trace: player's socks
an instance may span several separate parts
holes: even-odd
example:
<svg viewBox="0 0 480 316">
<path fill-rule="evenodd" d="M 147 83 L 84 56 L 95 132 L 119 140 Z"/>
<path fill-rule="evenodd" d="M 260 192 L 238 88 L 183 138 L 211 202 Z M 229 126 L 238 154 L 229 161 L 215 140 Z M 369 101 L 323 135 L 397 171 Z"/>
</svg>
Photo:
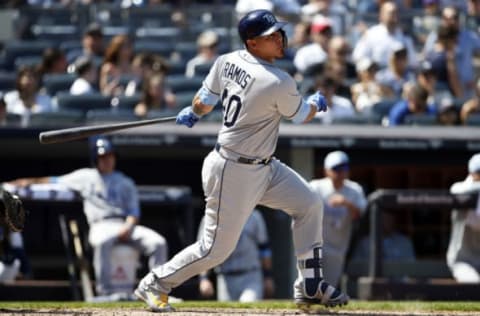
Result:
<svg viewBox="0 0 480 316">
<path fill-rule="evenodd" d="M 299 305 L 304 305 L 321 304 L 329 307 L 332 306 L 343 305 L 348 303 L 349 297 L 338 289 L 331 285 L 323 279 L 322 264 L 322 251 L 321 247 L 316 247 L 309 253 L 298 256 L 297 268 L 299 272 L 299 276 L 295 283 L 294 290 L 295 302 Z"/>
</svg>

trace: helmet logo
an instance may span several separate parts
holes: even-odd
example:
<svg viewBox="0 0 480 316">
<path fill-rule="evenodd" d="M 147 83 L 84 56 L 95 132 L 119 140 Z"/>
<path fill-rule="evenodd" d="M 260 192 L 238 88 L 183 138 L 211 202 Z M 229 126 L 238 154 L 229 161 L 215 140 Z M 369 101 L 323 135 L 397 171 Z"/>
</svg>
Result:
<svg viewBox="0 0 480 316">
<path fill-rule="evenodd" d="M 271 14 L 266 14 L 262 17 L 270 24 L 275 24 L 276 22 L 276 21 L 275 17 Z"/>
</svg>

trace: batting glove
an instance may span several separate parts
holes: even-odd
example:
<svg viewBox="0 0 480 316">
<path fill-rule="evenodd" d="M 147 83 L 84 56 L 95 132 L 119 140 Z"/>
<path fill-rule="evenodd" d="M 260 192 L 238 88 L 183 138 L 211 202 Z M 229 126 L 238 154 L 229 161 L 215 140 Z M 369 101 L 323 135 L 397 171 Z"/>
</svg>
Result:
<svg viewBox="0 0 480 316">
<path fill-rule="evenodd" d="M 194 124 L 198 122 L 200 118 L 200 116 L 199 116 L 192 111 L 192 107 L 191 106 L 187 106 L 178 113 L 176 117 L 176 124 L 183 125 L 185 125 L 190 128 L 194 126 Z"/>
<path fill-rule="evenodd" d="M 307 99 L 307 103 L 311 104 L 313 103 L 317 108 L 319 112 L 323 112 L 327 111 L 327 103 L 326 99 L 320 92 L 316 92 L 308 97 Z"/>
</svg>

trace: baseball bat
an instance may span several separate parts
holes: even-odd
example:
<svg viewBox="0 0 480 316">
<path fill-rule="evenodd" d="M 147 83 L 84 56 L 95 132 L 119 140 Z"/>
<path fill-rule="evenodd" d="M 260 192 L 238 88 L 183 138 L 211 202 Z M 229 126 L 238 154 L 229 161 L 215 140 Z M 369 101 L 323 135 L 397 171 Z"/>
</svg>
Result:
<svg viewBox="0 0 480 316">
<path fill-rule="evenodd" d="M 175 120 L 176 116 L 171 116 L 139 121 L 109 124 L 98 125 L 78 127 L 69 128 L 42 132 L 39 135 L 39 141 L 43 144 L 50 144 L 70 141 L 88 137 L 94 135 L 102 134 L 125 129 L 165 122 L 170 122 Z"/>
</svg>

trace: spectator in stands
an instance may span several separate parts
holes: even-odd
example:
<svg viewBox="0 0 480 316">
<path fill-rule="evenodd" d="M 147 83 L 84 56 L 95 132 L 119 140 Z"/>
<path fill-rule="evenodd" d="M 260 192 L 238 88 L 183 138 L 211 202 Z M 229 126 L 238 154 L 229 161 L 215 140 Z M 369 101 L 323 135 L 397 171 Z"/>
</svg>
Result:
<svg viewBox="0 0 480 316">
<path fill-rule="evenodd" d="M 131 41 L 127 35 L 116 35 L 111 40 L 106 50 L 104 59 L 100 69 L 99 84 L 100 90 L 102 94 L 107 95 L 117 96 L 124 93 L 124 88 L 121 83 L 122 76 L 134 76 L 131 64 L 133 56 L 133 50 Z"/>
<path fill-rule="evenodd" d="M 140 214 L 140 208 L 137 190 L 133 180 L 116 170 L 116 153 L 110 141 L 104 137 L 91 138 L 90 149 L 92 167 L 79 169 L 64 175 L 32 178 L 22 178 L 14 180 L 8 183 L 22 188 L 32 184 L 51 183 L 59 183 L 72 190 L 76 191 L 82 196 L 85 215 L 89 225 L 89 242 L 93 249 L 93 263 L 95 274 L 97 295 L 110 295 L 114 289 L 111 283 L 111 268 L 110 255 L 114 245 L 125 243 L 132 245 L 149 258 L 149 268 L 166 262 L 168 254 L 167 243 L 164 237 L 147 227 L 138 225 Z"/>
<path fill-rule="evenodd" d="M 453 96 L 457 98 L 462 98 L 464 94 L 464 87 L 461 81 L 458 65 L 456 61 L 456 53 L 460 48 L 457 47 L 457 41 L 458 31 L 453 27 L 444 25 L 440 25 L 437 34 L 437 40 L 432 50 L 427 53 L 425 57 L 432 65 L 433 69 L 437 76 L 437 85 L 447 91 Z"/>
<path fill-rule="evenodd" d="M 391 50 L 388 67 L 381 70 L 376 74 L 375 80 L 381 85 L 384 90 L 390 90 L 394 98 L 401 98 L 404 84 L 415 79 L 415 75 L 408 65 L 408 51 L 402 43 L 396 42 Z"/>
<path fill-rule="evenodd" d="M 187 62 L 185 76 L 188 77 L 195 77 L 195 68 L 197 65 L 208 64 L 212 64 L 218 56 L 218 50 L 219 38 L 216 32 L 212 30 L 208 30 L 203 32 L 198 36 L 197 41 L 197 46 L 198 52 L 196 56 Z"/>
<path fill-rule="evenodd" d="M 458 282 L 465 283 L 480 283 L 480 244 L 478 241 L 480 237 L 480 199 L 478 199 L 476 209 L 468 210 L 453 210 L 451 214 L 451 221 L 452 225 L 449 244 L 446 256 L 448 265 L 454 277 Z M 450 188 L 451 194 L 461 194 L 476 193 L 480 192 L 480 152 L 472 156 L 468 163 L 468 175 L 464 181 L 454 183 Z"/>
<path fill-rule="evenodd" d="M 132 96 L 138 93 L 142 93 L 142 86 L 145 80 L 150 77 L 155 73 L 159 73 L 168 74 L 169 70 L 169 67 L 167 62 L 162 56 L 148 52 L 141 52 L 136 54 L 133 58 L 132 63 L 132 69 L 133 77 L 127 84 L 125 90 L 125 96 Z"/>
<path fill-rule="evenodd" d="M 274 282 L 272 276 L 272 253 L 269 244 L 268 234 L 266 224 L 260 211 L 255 208 L 244 226 L 238 242 L 235 248 L 228 258 L 221 264 L 214 269 L 216 276 L 216 285 L 217 299 L 220 301 L 228 301 L 251 302 L 257 301 L 267 298 L 272 298 L 274 293 Z M 210 280 L 209 271 L 200 274 L 199 290 L 202 297 L 208 298 L 212 298 L 215 293 L 215 288 Z M 199 230 L 198 240 L 200 240 L 203 227 L 205 218 L 202 218 Z"/>
<path fill-rule="evenodd" d="M 436 89 L 437 77 L 432 65 L 429 61 L 425 60 L 420 63 L 420 64 L 416 71 L 416 75 L 414 79 L 409 81 L 404 84 L 403 89 L 402 96 L 404 97 L 408 94 L 408 90 L 416 84 L 420 85 L 426 90 L 427 90 L 429 95 L 427 100 L 428 104 L 434 104 L 438 102 L 442 98 L 446 95 L 442 92 Z"/>
<path fill-rule="evenodd" d="M 330 18 L 333 34 L 337 35 L 346 34 L 346 27 L 348 16 L 349 15 L 346 7 L 344 1 L 318 0 L 309 0 L 306 4 L 301 7 L 301 14 L 302 18 L 311 22 L 316 15 Z"/>
<path fill-rule="evenodd" d="M 384 260 L 395 261 L 414 261 L 416 257 L 413 242 L 409 237 L 399 231 L 397 224 L 398 220 L 395 211 L 387 210 L 382 210 L 381 214 L 382 226 L 382 257 Z M 370 246 L 371 240 L 370 236 L 365 236 L 356 243 L 352 255 L 352 260 L 368 260 L 370 255 Z"/>
<path fill-rule="evenodd" d="M 41 62 L 39 66 L 39 74 L 42 79 L 44 75 L 51 74 L 65 74 L 67 71 L 67 67 L 68 65 L 65 53 L 57 48 L 53 47 L 51 48 L 47 48 L 43 53 Z"/>
<path fill-rule="evenodd" d="M 474 65 L 474 56 L 480 52 L 480 38 L 478 34 L 461 26 L 458 10 L 453 6 L 447 6 L 442 9 L 441 21 L 442 31 L 444 27 L 453 28 L 457 33 L 456 42 L 458 49 L 454 50 L 451 54 L 453 54 L 461 84 L 461 88 L 464 94 L 464 97 L 471 97 L 474 93 L 475 80 Z M 423 55 L 427 56 L 436 50 L 439 35 L 437 31 L 436 31 L 429 34 L 423 49 Z"/>
<path fill-rule="evenodd" d="M 354 61 L 357 62 L 363 58 L 370 58 L 381 68 L 387 67 L 393 49 L 398 42 L 404 45 L 407 49 L 408 65 L 413 68 L 417 66 L 417 54 L 415 50 L 412 38 L 404 33 L 400 26 L 399 21 L 397 5 L 391 1 L 386 1 L 381 6 L 379 17 L 379 23 L 368 28 L 355 45 L 352 56 Z"/>
<path fill-rule="evenodd" d="M 319 15 L 314 18 L 311 24 L 310 34 L 311 38 L 311 43 L 299 48 L 294 58 L 294 64 L 298 72 L 306 76 L 310 75 L 312 72 L 311 70 L 320 64 L 324 64 L 328 58 L 327 51 L 330 39 L 332 38 L 332 30 L 331 23 L 329 19 Z"/>
<path fill-rule="evenodd" d="M 156 73 L 145 79 L 143 87 L 142 98 L 140 102 L 135 106 L 134 111 L 135 114 L 140 117 L 144 117 L 147 116 L 148 112 L 152 110 L 163 110 L 174 109 L 176 105 L 175 95 L 166 87 L 166 76 L 162 73 Z"/>
<path fill-rule="evenodd" d="M 15 86 L 16 89 L 5 94 L 4 99 L 7 105 L 7 112 L 22 115 L 22 125 L 28 125 L 29 119 L 31 113 L 50 112 L 54 110 L 51 98 L 47 95 L 40 91 L 40 78 L 35 68 L 31 66 L 27 66 L 18 70 Z"/>
<path fill-rule="evenodd" d="M 395 126 L 403 124 L 405 122 L 405 118 L 409 115 L 417 114 L 421 114 L 436 115 L 437 113 L 435 105 L 427 104 L 428 95 L 428 91 L 419 85 L 417 84 L 408 89 L 408 93 L 405 98 L 394 104 L 389 113 L 388 126 Z"/>
<path fill-rule="evenodd" d="M 288 58 L 293 59 L 297 51 L 302 47 L 310 43 L 311 39 L 310 31 L 311 29 L 311 22 L 307 21 L 300 21 L 295 24 L 292 36 L 288 43 L 288 48 L 287 52 Z"/>
<path fill-rule="evenodd" d="M 327 66 L 332 66 L 330 65 L 338 66 L 339 70 L 340 68 L 344 74 L 345 79 L 352 79 L 356 78 L 357 73 L 356 72 L 355 65 L 351 62 L 350 58 L 351 54 L 351 49 L 349 44 L 347 40 L 344 36 L 333 36 L 330 41 L 327 48 L 327 54 L 328 62 Z"/>
<path fill-rule="evenodd" d="M 100 24 L 94 22 L 88 25 L 84 31 L 82 39 L 82 50 L 73 50 L 67 53 L 67 61 L 72 64 L 76 59 L 83 56 L 93 58 L 94 60 L 99 59 L 104 57 L 104 38 L 102 28 Z"/>
<path fill-rule="evenodd" d="M 89 94 L 99 92 L 96 88 L 98 74 L 97 73 L 97 69 L 92 59 L 87 57 L 79 57 L 75 62 L 75 72 L 77 77 L 70 88 L 70 94 L 74 95 Z"/>
<path fill-rule="evenodd" d="M 320 195 L 324 203 L 323 227 L 325 234 L 324 233 L 323 256 L 324 278 L 329 280 L 333 286 L 337 286 L 344 268 L 345 259 L 350 243 L 353 222 L 358 219 L 365 212 L 367 205 L 367 200 L 362 188 L 359 184 L 349 179 L 350 160 L 347 154 L 342 151 L 334 151 L 327 154 L 324 161 L 324 165 L 325 177 L 320 179 L 313 179 L 310 184 L 315 192 Z"/>
<path fill-rule="evenodd" d="M 370 59 L 364 58 L 357 63 L 356 68 L 358 75 L 359 81 L 355 83 L 351 86 L 351 94 L 353 103 L 357 112 L 370 113 L 372 105 L 386 98 L 391 98 L 393 94 L 390 90 L 386 90 L 375 80 L 375 76 L 378 70 L 378 66 Z"/>
<path fill-rule="evenodd" d="M 475 95 L 472 97 L 462 105 L 460 113 L 460 119 L 462 124 L 467 125 L 469 118 L 472 114 L 475 114 L 480 115 L 480 79 L 478 79 L 477 82 L 476 86 Z"/>
<path fill-rule="evenodd" d="M 413 31 L 415 38 L 416 43 L 423 46 L 429 34 L 436 31 L 440 23 L 440 0 L 422 0 L 423 10 L 422 14 L 414 16 L 413 21 Z"/>
<path fill-rule="evenodd" d="M 322 76 L 317 79 L 315 85 L 314 90 L 317 90 L 324 95 L 327 101 L 328 106 L 328 110 L 325 112 L 316 112 L 315 118 L 320 120 L 323 124 L 330 124 L 336 119 L 338 119 L 355 116 L 356 114 L 354 107 L 350 100 L 335 94 L 337 88 L 334 79 L 327 75 L 326 76 Z"/>
</svg>

